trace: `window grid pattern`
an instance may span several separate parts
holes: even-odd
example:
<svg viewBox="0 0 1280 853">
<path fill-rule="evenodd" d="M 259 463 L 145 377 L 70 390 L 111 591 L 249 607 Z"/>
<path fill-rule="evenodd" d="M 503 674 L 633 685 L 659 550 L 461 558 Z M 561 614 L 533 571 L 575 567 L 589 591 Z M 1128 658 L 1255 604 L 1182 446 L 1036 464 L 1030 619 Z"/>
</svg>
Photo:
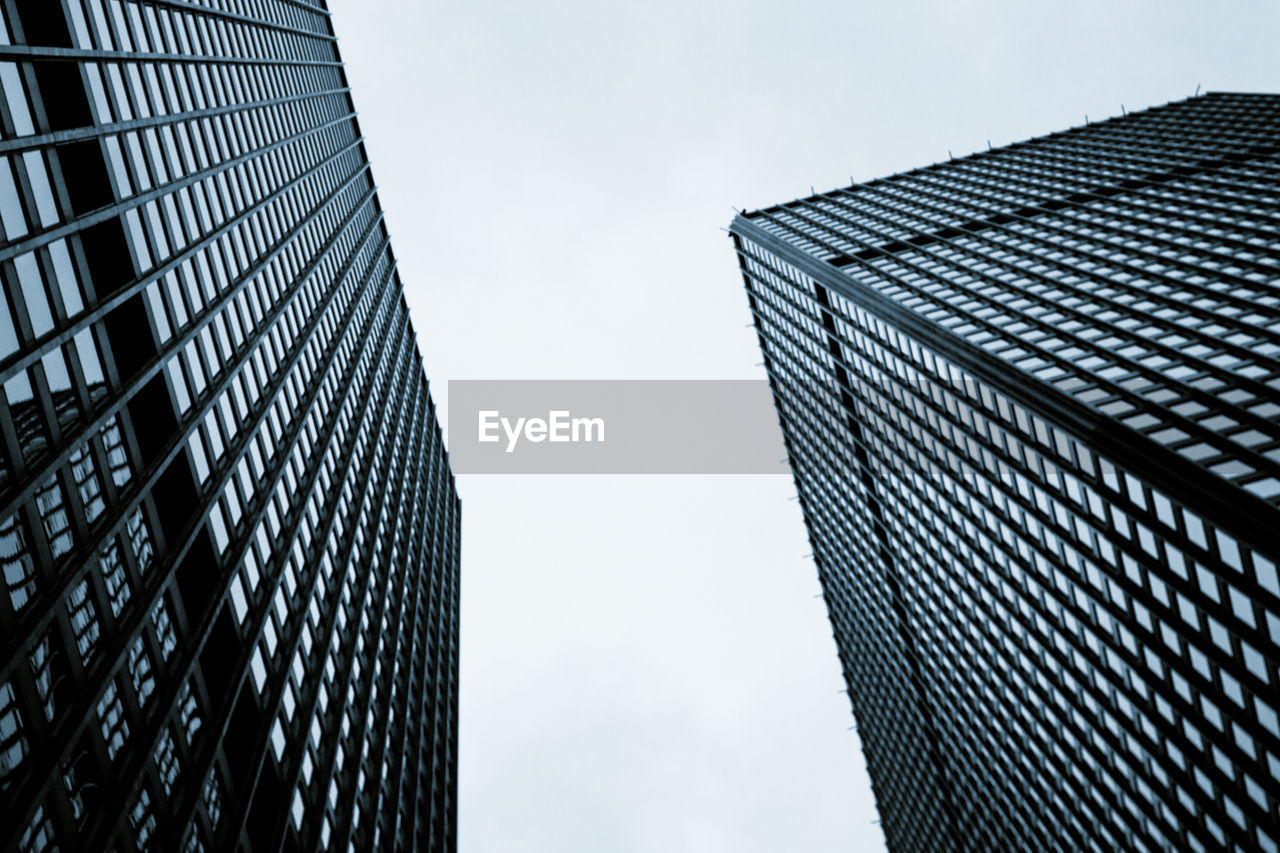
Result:
<svg viewBox="0 0 1280 853">
<path fill-rule="evenodd" d="M 1280 182 L 1280 163 L 1271 141 L 1280 126 L 1280 99 L 1215 95 L 877 182 L 759 213 L 760 226 L 798 245 L 822 242 L 824 259 L 844 269 L 856 282 L 884 294 L 973 344 L 1275 505 L 1280 503 L 1280 278 L 1280 217 L 1267 199 Z M 1087 149 L 1094 159 L 1069 175 L 1067 183 L 1042 179 Z M 1191 200 L 1216 196 L 1232 200 L 1199 212 Z M 1112 145 L 1148 149 L 1137 161 Z M 1170 121 L 1179 122 L 1178 145 L 1170 145 Z M 1061 150 L 1073 135 L 1086 139 Z"/>
<path fill-rule="evenodd" d="M 66 0 L 55 4 L 0 4 L 0 559 L 5 583 L 0 624 L 0 809 L 8 816 L 0 842 L 88 850 L 361 847 L 394 835 L 404 847 L 455 849 L 458 500 L 324 4 L 287 0 Z"/>
<path fill-rule="evenodd" d="M 1201 425 L 1220 439 L 1213 445 L 1256 472 L 1228 476 L 1217 459 L 1182 454 L 1186 468 L 1206 460 L 1224 494 L 1258 501 L 1275 529 L 1274 501 L 1255 486 L 1274 446 L 1275 372 L 1238 371 L 1228 352 L 1263 365 L 1272 353 L 1274 275 L 1267 270 L 1265 208 L 1241 173 L 1263 182 L 1277 99 L 1215 95 L 740 218 L 733 231 L 850 693 L 891 849 L 1276 850 L 1280 754 L 1280 583 L 1274 542 L 1246 525 L 1222 524 L 1210 505 L 1222 497 L 1154 483 L 1137 462 L 1145 442 L 1186 447 L 1153 434 L 1173 423 L 1202 440 Z M 1105 406 L 1139 399 L 1170 404 L 1162 426 L 1128 423 L 1131 457 L 1102 452 L 1078 420 L 1055 422 L 1045 401 L 1057 396 L 1079 398 L 1115 422 L 1127 421 L 1136 409 Z M 1164 259 L 1138 277 L 1117 264 L 1081 260 L 1104 244 L 1127 243 L 1127 252 L 1164 251 L 1147 216 L 1176 217 L 1174 261 Z M 1125 370 L 1100 376 L 1100 350 L 1072 336 L 1083 324 L 1106 327 L 1109 362 Z M 1109 209 L 1107 229 L 1077 233 L 1079 222 L 1096 223 L 1107 203 L 1134 198 L 1144 213 Z M 1148 180 L 1189 157 L 1201 172 L 1183 182 Z M 1084 196 L 1043 211 L 1008 216 L 993 211 L 1043 206 L 1047 192 Z M 1269 438 L 1239 442 L 1242 432 L 1215 420 L 1228 415 Z M 1005 381 L 987 382 L 992 353 L 1005 365 Z M 1162 352 L 1194 372 L 1143 362 Z M 1078 314 L 1071 294 L 1089 291 L 1094 306 Z M 1003 357 L 1001 347 L 1022 347 L 1017 357 Z M 1225 143 L 1211 138 L 1229 120 Z M 1159 322 L 1172 317 L 1181 339 Z"/>
</svg>

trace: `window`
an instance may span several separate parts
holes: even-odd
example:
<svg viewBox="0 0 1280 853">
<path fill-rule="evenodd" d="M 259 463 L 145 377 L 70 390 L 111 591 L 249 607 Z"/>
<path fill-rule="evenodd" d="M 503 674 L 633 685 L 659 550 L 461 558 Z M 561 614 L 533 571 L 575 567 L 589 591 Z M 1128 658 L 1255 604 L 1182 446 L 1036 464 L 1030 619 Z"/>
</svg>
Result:
<svg viewBox="0 0 1280 853">
<path fill-rule="evenodd" d="M 19 849 L 33 853 L 56 850 L 51 823 L 45 811 L 45 807 L 42 803 L 37 809 L 27 827 L 24 831 L 19 843 Z"/>
<path fill-rule="evenodd" d="M 99 567 L 112 611 L 114 617 L 118 617 L 131 597 L 131 592 L 126 576 L 125 569 L 121 561 L 118 540 L 113 536 L 99 556 Z"/>
<path fill-rule="evenodd" d="M 12 684 L 7 682 L 0 686 L 0 792 L 7 787 L 9 776 L 21 763 L 27 752 L 27 744 L 23 731 L 22 719 L 17 707 Z"/>
<path fill-rule="evenodd" d="M 140 792 L 129 815 L 129 823 L 134 835 L 135 844 L 140 850 L 148 848 L 153 833 L 156 827 L 156 819 L 152 809 L 150 794 L 144 785 Z"/>
<path fill-rule="evenodd" d="M 48 720 L 53 721 L 57 708 L 55 701 L 55 690 L 59 684 L 54 675 L 53 657 L 55 652 L 47 633 L 33 648 L 28 657 L 36 688 L 42 703 L 45 715 Z"/>
<path fill-rule="evenodd" d="M 103 739 L 109 758 L 114 759 L 129 736 L 129 726 L 124 714 L 124 710 L 114 679 L 109 684 L 97 706 L 97 710 Z"/>
<path fill-rule="evenodd" d="M 153 623 L 162 659 L 167 661 L 176 646 L 177 642 L 170 616 L 167 602 L 160 600 L 153 612 Z"/>
<path fill-rule="evenodd" d="M 129 670 L 140 707 L 145 707 L 147 701 L 155 689 L 155 682 L 152 672 L 150 656 L 144 647 L 143 638 L 139 636 L 131 648 L 129 658 Z"/>
<path fill-rule="evenodd" d="M 155 755 L 155 762 L 158 776 L 166 798 L 172 793 L 173 787 L 179 773 L 179 763 L 176 752 L 174 740 L 171 730 L 166 727 L 156 748 Z"/>
<path fill-rule="evenodd" d="M 100 633 L 97 615 L 91 596 L 87 580 L 82 580 L 72 590 L 69 596 L 67 606 L 71 626 L 79 654 L 83 661 L 88 661 L 96 647 Z"/>
<path fill-rule="evenodd" d="M 190 681 L 184 687 L 179 702 L 179 715 L 188 745 L 193 742 L 196 734 L 202 726 L 202 722 L 198 705 Z"/>
<path fill-rule="evenodd" d="M 0 564 L 11 605 L 15 612 L 23 609 L 36 593 L 36 587 L 34 563 L 28 549 L 23 524 L 17 513 L 0 523 Z"/>
</svg>

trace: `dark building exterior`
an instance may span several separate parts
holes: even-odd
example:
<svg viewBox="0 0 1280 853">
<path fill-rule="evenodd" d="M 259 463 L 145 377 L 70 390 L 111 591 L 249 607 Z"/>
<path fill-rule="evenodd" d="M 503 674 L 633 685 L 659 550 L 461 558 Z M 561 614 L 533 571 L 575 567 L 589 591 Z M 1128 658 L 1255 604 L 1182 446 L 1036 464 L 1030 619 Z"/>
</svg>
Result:
<svg viewBox="0 0 1280 853">
<path fill-rule="evenodd" d="M 1277 850 L 1280 784 L 1280 246 L 1280 96 L 1211 94 L 742 215 L 731 226 L 889 846 L 894 850 Z"/>
<path fill-rule="evenodd" d="M 0 0 L 0 572 L 0 850 L 454 850 L 457 717 L 459 504 L 326 9 L 321 0 Z"/>
</svg>

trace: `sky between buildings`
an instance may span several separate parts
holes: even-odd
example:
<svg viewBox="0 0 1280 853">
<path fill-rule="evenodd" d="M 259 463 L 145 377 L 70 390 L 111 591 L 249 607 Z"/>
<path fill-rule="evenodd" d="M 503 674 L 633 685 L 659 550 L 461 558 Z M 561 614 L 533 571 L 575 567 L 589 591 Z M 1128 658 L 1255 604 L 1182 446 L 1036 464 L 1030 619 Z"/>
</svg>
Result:
<svg viewBox="0 0 1280 853">
<path fill-rule="evenodd" d="M 737 208 L 759 207 L 1023 139 L 1209 90 L 1280 91 L 1280 4 L 1251 0 L 1224 2 L 861 2 L 688 0 L 681 2 L 330 0 L 335 26 L 435 396 L 445 405 L 445 380 L 535 378 L 762 378 L 761 362 L 726 226 Z M 463 853 L 757 853 L 879 850 L 883 842 L 816 576 L 790 478 L 463 478 L 460 843 Z"/>
</svg>

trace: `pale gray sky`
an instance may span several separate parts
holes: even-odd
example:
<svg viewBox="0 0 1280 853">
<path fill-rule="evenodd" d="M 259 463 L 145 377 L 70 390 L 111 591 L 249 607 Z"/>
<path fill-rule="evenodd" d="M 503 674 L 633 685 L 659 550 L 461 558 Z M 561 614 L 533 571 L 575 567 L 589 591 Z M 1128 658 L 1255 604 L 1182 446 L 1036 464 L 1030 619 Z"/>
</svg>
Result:
<svg viewBox="0 0 1280 853">
<path fill-rule="evenodd" d="M 1280 5 L 1273 2 L 896 2 L 670 2 L 331 0 L 335 23 L 430 378 L 440 399 L 448 378 L 754 378 L 759 356 L 725 227 L 734 207 L 757 207 L 913 167 L 1104 117 L 1212 90 L 1280 91 Z M 459 843 L 463 853 L 756 853 L 877 850 L 882 843 L 825 612 L 789 478 L 504 479 L 464 477 Z"/>
</svg>

